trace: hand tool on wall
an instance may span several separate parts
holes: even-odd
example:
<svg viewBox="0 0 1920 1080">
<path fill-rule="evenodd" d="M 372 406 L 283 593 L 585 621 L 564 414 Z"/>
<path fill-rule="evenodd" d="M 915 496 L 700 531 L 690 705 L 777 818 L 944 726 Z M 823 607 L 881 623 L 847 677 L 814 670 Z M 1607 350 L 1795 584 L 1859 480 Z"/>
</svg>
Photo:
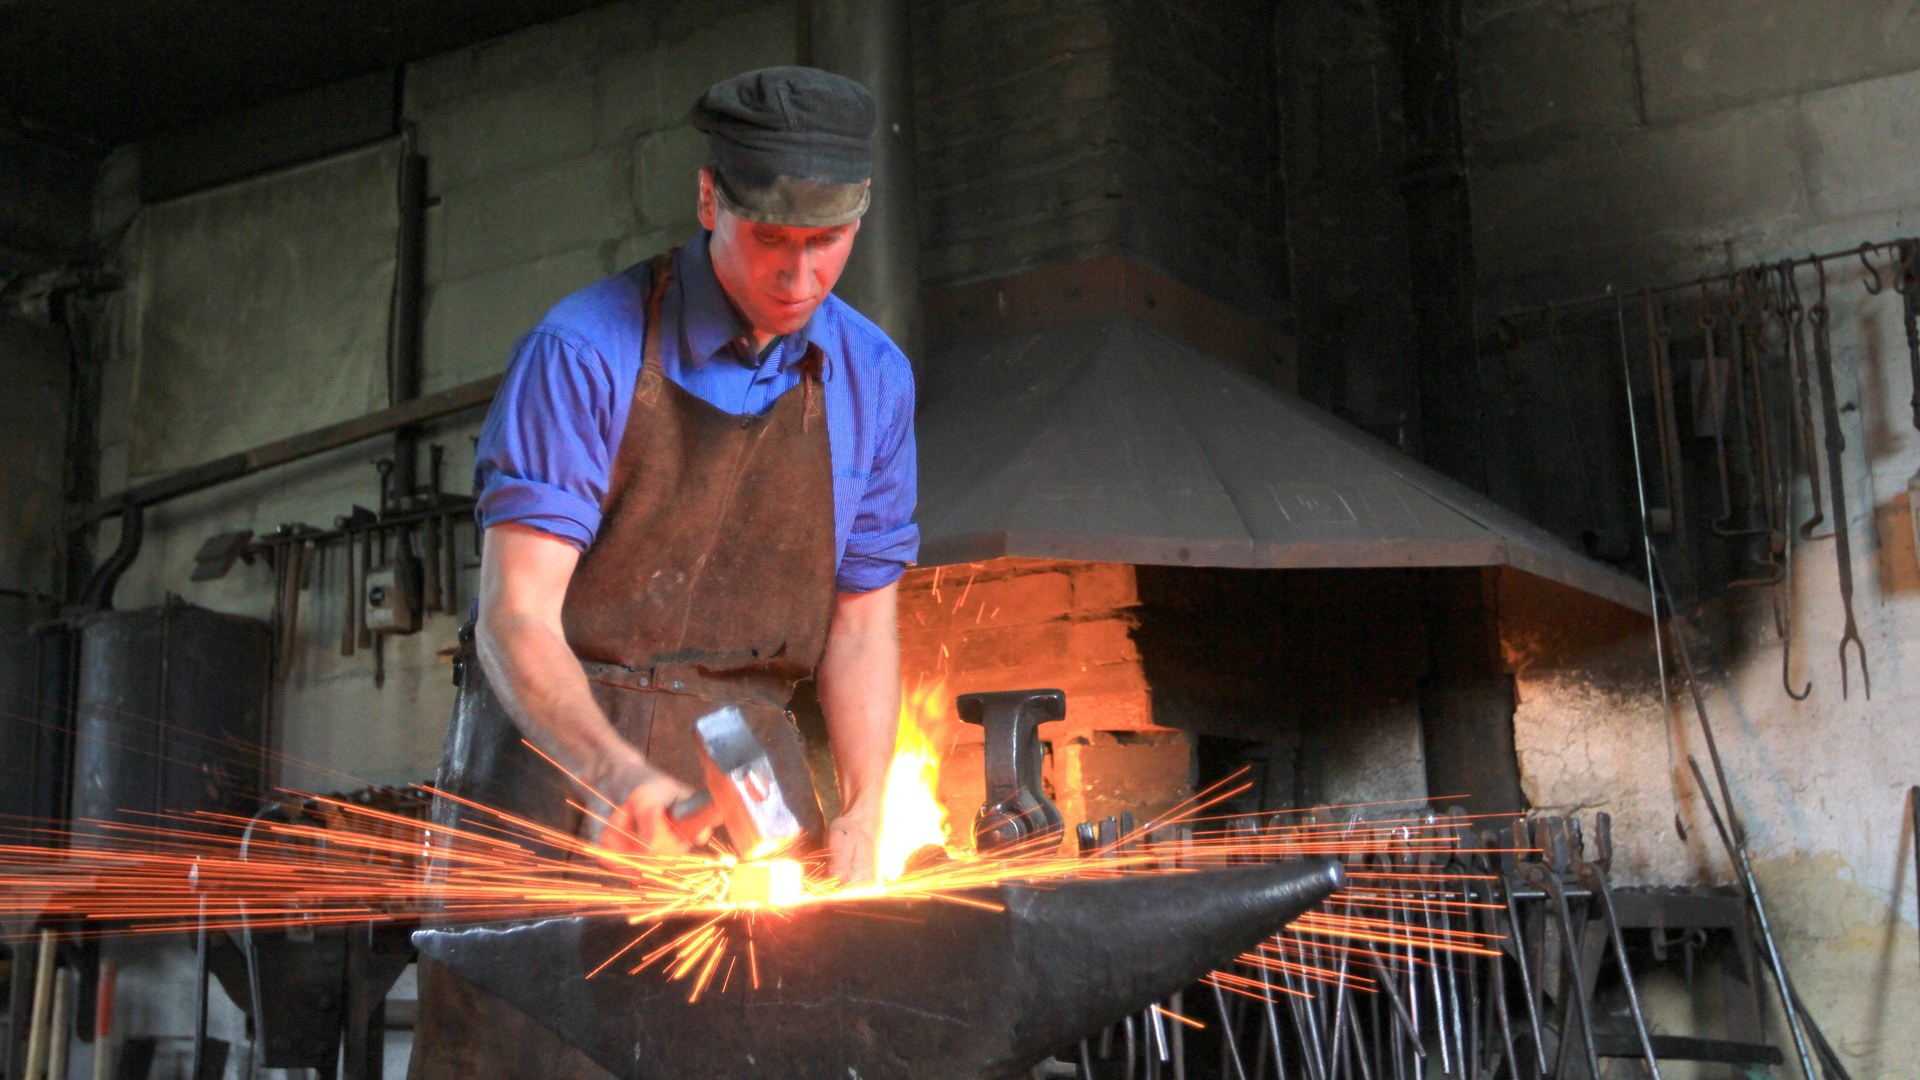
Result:
<svg viewBox="0 0 1920 1080">
<path fill-rule="evenodd" d="M 1649 530 L 1657 534 L 1675 534 L 1684 545 L 1685 516 L 1684 467 L 1673 400 L 1670 336 L 1650 291 L 1643 291 L 1642 296 L 1646 327 L 1648 369 L 1653 398 L 1656 441 L 1659 449 L 1665 504 L 1648 510 Z"/>
<path fill-rule="evenodd" d="M 1811 529 L 1824 519 L 1819 473 L 1820 469 L 1812 415 L 1804 333 L 1805 312 L 1797 291 L 1791 259 L 1770 268 L 1775 310 L 1780 322 L 1788 374 L 1794 386 L 1797 410 L 1789 410 L 1791 433 L 1782 487 L 1783 588 L 1776 590 L 1776 611 L 1781 637 L 1781 679 L 1784 692 L 1794 701 L 1805 700 L 1813 690 L 1810 679 L 1797 691 L 1791 676 L 1791 657 L 1793 636 L 1794 539 L 1811 540 Z M 1806 461 L 1815 516 L 1793 528 L 1792 489 L 1796 452 Z"/>
<path fill-rule="evenodd" d="M 974 831 L 977 851 L 986 852 L 1015 846 L 1032 853 L 1044 845 L 1044 837 L 1056 837 L 1064 831 L 1064 817 L 1044 792 L 1038 729 L 1042 723 L 1064 719 L 1066 708 L 1064 692 L 1054 689 L 962 694 L 955 700 L 960 719 L 984 727 L 985 783 L 986 801 L 975 816 Z M 1117 838 L 1122 845 L 1132 842 L 1130 823 Z"/>
<path fill-rule="evenodd" d="M 1912 838 L 1916 904 L 1920 906 L 1920 784 L 1909 788 L 1909 827 Z"/>
<path fill-rule="evenodd" d="M 1794 701 L 1805 700 L 1813 690 L 1810 678 L 1796 691 L 1791 674 L 1794 584 L 1794 540 L 1813 540 L 1812 530 L 1824 520 L 1824 498 L 1821 487 L 1820 464 L 1811 403 L 1811 391 L 1805 340 L 1805 311 L 1798 292 L 1792 260 L 1785 260 L 1768 270 L 1773 299 L 1772 305 L 1781 328 L 1784 356 L 1798 409 L 1789 409 L 1790 434 L 1787 460 L 1781 483 L 1782 588 L 1774 590 L 1775 612 L 1781 640 L 1781 681 L 1784 692 Z M 1813 503 L 1813 517 L 1793 527 L 1792 482 L 1798 454 L 1806 463 Z"/>
<path fill-rule="evenodd" d="M 254 560 L 254 552 L 250 544 L 253 537 L 252 529 L 244 529 L 214 535 L 205 540 L 195 555 L 195 568 L 189 577 L 191 581 L 199 582 L 221 578 L 229 572 L 235 561 L 243 561 L 250 566 Z"/>
<path fill-rule="evenodd" d="M 1735 377 L 1745 376 L 1745 392 L 1735 394 L 1741 403 L 1742 426 L 1747 448 L 1743 461 L 1751 521 L 1753 509 L 1758 509 L 1760 521 L 1746 532 L 1764 537 L 1762 552 L 1754 561 L 1766 572 L 1758 578 L 1735 581 L 1732 585 L 1776 586 L 1783 580 L 1785 569 L 1783 557 L 1787 525 L 1781 507 L 1780 479 L 1774 463 L 1774 441 L 1765 370 L 1766 317 L 1774 311 L 1771 296 L 1756 269 L 1737 273 L 1733 283 L 1733 324 L 1737 345 Z"/>
<path fill-rule="evenodd" d="M 426 613 L 440 613 L 444 611 L 443 588 L 443 555 L 442 550 L 445 519 L 439 515 L 426 518 L 422 532 L 423 557 L 422 562 L 423 596 L 423 608 Z"/>
<path fill-rule="evenodd" d="M 1902 321 L 1909 354 L 1909 371 L 1911 383 L 1911 409 L 1915 428 L 1920 430 L 1920 240 L 1900 240 L 1896 246 L 1898 262 L 1895 284 L 1902 300 Z M 1920 469 L 1907 482 L 1910 527 L 1916 546 L 1916 556 L 1920 558 Z"/>
<path fill-rule="evenodd" d="M 1716 473 L 1720 498 L 1720 513 L 1709 525 L 1715 533 L 1723 535 L 1734 515 L 1729 468 L 1725 440 L 1726 416 L 1725 383 L 1722 361 L 1716 350 L 1716 332 L 1719 324 L 1711 296 L 1704 281 L 1700 287 L 1701 312 L 1697 321 L 1702 336 L 1703 358 L 1698 361 L 1693 386 L 1693 429 L 1696 436 L 1710 437 L 1714 441 Z"/>
<path fill-rule="evenodd" d="M 1727 354 L 1724 360 L 1724 382 L 1720 389 L 1723 432 L 1730 420 L 1738 428 L 1739 489 L 1746 505 L 1740 522 L 1736 522 L 1731 510 L 1724 521 L 1714 522 L 1715 532 L 1731 538 L 1765 535 L 1768 524 L 1757 519 L 1764 516 L 1765 480 L 1756 460 L 1764 454 L 1762 433 L 1749 406 L 1749 373 L 1756 361 L 1751 334 L 1751 308 L 1742 286 L 1742 279 L 1736 274 L 1728 280 L 1724 302 Z M 1736 581 L 1741 585 L 1769 583 L 1766 579 Z"/>
<path fill-rule="evenodd" d="M 352 657 L 355 653 L 357 641 L 357 613 L 360 605 L 356 555 L 356 541 L 352 530 L 346 530 L 342 542 L 343 552 L 342 567 L 344 608 L 341 614 L 341 631 L 339 650 L 341 657 Z"/>
<path fill-rule="evenodd" d="M 365 619 L 364 593 L 367 577 L 374 565 L 374 542 L 376 533 L 370 526 L 359 534 L 359 561 L 355 576 L 356 588 L 352 598 L 354 611 L 353 620 L 358 647 L 362 649 L 372 648 L 374 641 L 374 636 Z M 355 506 L 354 513 L 356 518 L 363 508 Z"/>
<path fill-rule="evenodd" d="M 800 836 L 801 828 L 785 798 L 765 749 L 756 739 L 738 707 L 726 706 L 695 721 L 707 791 L 680 800 L 667 811 L 670 825 L 691 843 L 699 842 L 718 825 L 727 828 L 729 842 L 742 859 L 760 859 L 775 855 Z"/>
<path fill-rule="evenodd" d="M 1812 382 L 1806 340 L 1806 310 L 1799 291 L 1796 271 L 1792 260 L 1783 260 L 1777 269 L 1790 341 L 1793 376 L 1798 407 L 1798 432 L 1810 483 L 1812 516 L 1798 526 L 1797 533 L 1802 541 L 1815 541 L 1814 529 L 1825 521 L 1825 499 L 1822 488 L 1820 449 L 1812 402 Z"/>
<path fill-rule="evenodd" d="M 1845 620 L 1839 651 L 1844 699 L 1848 694 L 1847 665 L 1847 645 L 1851 642 L 1857 651 L 1865 695 L 1871 697 L 1870 675 L 1863 643 L 1859 635 L 1853 607 L 1853 580 L 1843 461 L 1845 438 L 1841 427 L 1830 332 L 1830 320 L 1824 266 L 1816 264 L 1819 283 L 1819 298 L 1808 314 L 1813 333 L 1815 361 L 1820 387 L 1834 525 L 1833 530 L 1839 585 Z"/>
</svg>

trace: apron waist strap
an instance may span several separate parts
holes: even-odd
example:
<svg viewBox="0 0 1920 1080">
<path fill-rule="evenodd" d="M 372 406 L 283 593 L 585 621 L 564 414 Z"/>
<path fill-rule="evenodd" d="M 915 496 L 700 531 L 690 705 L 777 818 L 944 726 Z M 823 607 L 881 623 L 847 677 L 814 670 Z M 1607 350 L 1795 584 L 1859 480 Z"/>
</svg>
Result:
<svg viewBox="0 0 1920 1080">
<path fill-rule="evenodd" d="M 628 690 L 706 698 L 719 702 L 750 703 L 766 705 L 785 710 L 796 684 L 790 679 L 764 671 L 712 672 L 694 665 L 663 664 L 642 668 L 631 668 L 616 664 L 582 660 L 581 665 L 589 681 Z"/>
</svg>

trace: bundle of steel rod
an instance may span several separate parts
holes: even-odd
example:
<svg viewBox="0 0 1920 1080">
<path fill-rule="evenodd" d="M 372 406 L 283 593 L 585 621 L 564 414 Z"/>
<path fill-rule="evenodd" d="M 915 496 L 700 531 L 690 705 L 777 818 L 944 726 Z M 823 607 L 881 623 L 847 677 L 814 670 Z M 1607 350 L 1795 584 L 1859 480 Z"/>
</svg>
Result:
<svg viewBox="0 0 1920 1080">
<path fill-rule="evenodd" d="M 1125 819 L 1079 826 L 1081 850 L 1112 858 L 1147 857 L 1164 869 L 1213 864 L 1218 851 L 1244 863 L 1334 853 L 1344 862 L 1351 885 L 1325 905 L 1200 983 L 1038 1066 L 1031 1076 L 1076 1076 L 1113 1080 L 1184 1080 L 1218 1075 L 1222 1080 L 1409 1080 L 1422 1076 L 1588 1079 L 1599 1075 L 1601 1058 L 1637 1059 L 1656 1078 L 1659 1060 L 1683 1059 L 1748 1064 L 1779 1063 L 1780 1050 L 1757 1042 L 1654 1035 L 1628 962 L 1627 930 L 1661 925 L 1661 900 L 1673 911 L 1712 905 L 1738 940 L 1726 951 L 1757 980 L 1738 896 L 1682 891 L 1615 895 L 1610 878 L 1613 848 L 1609 815 L 1595 814 L 1590 838 L 1579 820 L 1559 816 L 1473 820 L 1457 809 L 1366 821 L 1354 814 L 1335 822 L 1325 810 L 1228 819 L 1137 833 Z M 1668 940 L 1663 927 L 1634 940 L 1633 955 L 1684 946 L 1690 971 L 1704 936 L 1673 915 L 1682 937 Z"/>
</svg>

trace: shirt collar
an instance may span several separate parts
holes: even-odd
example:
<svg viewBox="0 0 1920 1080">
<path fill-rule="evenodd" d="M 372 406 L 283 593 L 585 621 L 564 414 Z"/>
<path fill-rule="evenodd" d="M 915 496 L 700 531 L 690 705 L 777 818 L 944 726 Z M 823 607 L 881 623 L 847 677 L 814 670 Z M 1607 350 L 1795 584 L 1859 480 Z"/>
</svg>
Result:
<svg viewBox="0 0 1920 1080">
<path fill-rule="evenodd" d="M 685 359 L 704 364 L 716 358 L 750 367 L 758 365 L 755 357 L 742 358 L 732 345 L 736 340 L 746 337 L 747 329 L 720 284 L 714 271 L 709 250 L 710 231 L 701 229 L 681 250 L 676 271 L 682 294 L 681 331 L 689 351 Z M 818 310 L 801 329 L 777 341 L 782 371 L 794 366 L 804 357 Z"/>
</svg>

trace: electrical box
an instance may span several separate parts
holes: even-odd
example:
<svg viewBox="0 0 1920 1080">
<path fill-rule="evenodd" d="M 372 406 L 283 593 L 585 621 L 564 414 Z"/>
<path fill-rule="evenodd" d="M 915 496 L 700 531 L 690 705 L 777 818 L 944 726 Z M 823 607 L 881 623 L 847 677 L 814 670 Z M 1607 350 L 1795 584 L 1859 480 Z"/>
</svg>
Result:
<svg viewBox="0 0 1920 1080">
<path fill-rule="evenodd" d="M 417 560 L 405 558 L 367 570 L 363 592 L 364 624 L 373 633 L 410 634 L 420 630 L 421 612 L 421 567 Z"/>
</svg>

